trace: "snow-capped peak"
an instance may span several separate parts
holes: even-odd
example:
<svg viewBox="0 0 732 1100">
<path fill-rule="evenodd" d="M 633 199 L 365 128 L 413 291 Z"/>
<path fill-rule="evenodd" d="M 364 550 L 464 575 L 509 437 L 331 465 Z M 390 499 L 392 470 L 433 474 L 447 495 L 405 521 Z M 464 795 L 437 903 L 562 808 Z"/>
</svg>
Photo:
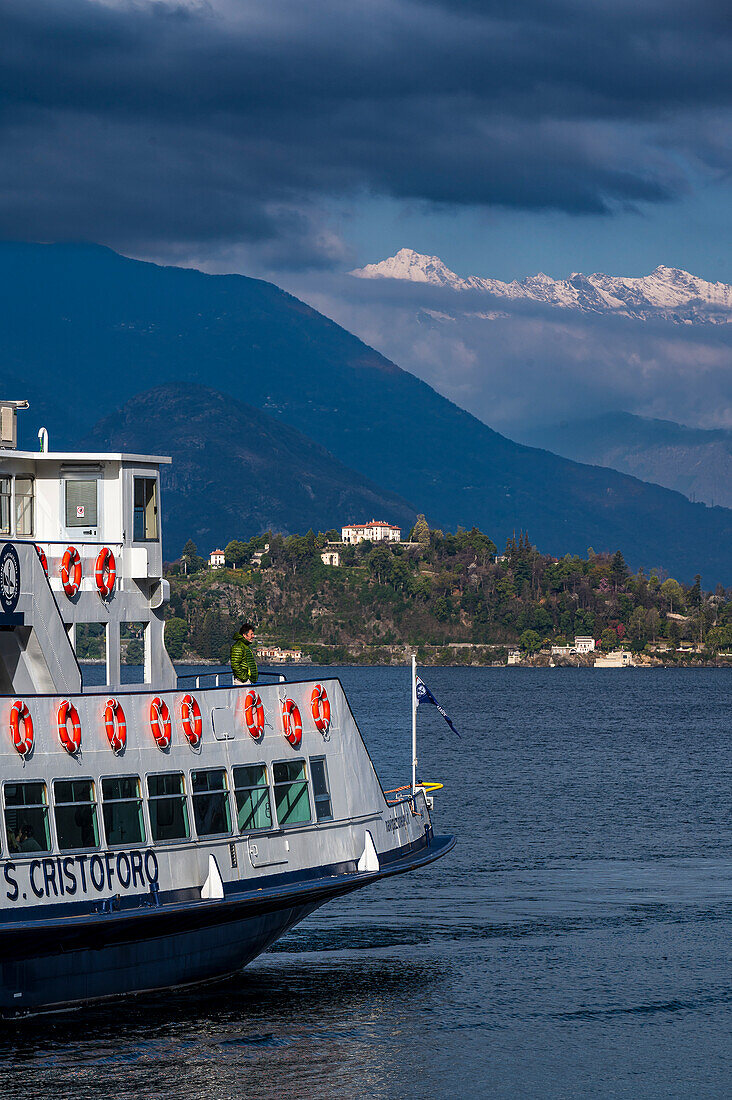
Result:
<svg viewBox="0 0 732 1100">
<path fill-rule="evenodd" d="M 723 323 L 732 321 L 732 286 L 719 282 L 709 282 L 680 269 L 659 265 L 648 275 L 640 277 L 609 276 L 601 273 L 586 275 L 574 271 L 569 279 L 556 279 L 541 273 L 508 283 L 495 279 L 477 276 L 461 277 L 449 269 L 439 257 L 425 255 L 404 247 L 391 258 L 350 272 L 354 276 L 367 279 L 398 279 L 461 290 L 481 291 L 499 298 L 525 299 L 543 302 L 559 308 L 576 309 L 587 312 L 613 312 L 642 319 L 663 318 L 680 323 L 708 322 Z"/>
</svg>

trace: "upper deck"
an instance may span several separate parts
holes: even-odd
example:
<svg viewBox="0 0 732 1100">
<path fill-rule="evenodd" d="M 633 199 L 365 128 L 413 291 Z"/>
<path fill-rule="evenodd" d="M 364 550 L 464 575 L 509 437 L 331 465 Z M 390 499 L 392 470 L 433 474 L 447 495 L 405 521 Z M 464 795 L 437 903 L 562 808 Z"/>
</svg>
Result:
<svg viewBox="0 0 732 1100">
<path fill-rule="evenodd" d="M 76 629 L 79 624 L 100 624 L 106 658 L 106 687 L 120 686 L 120 632 L 125 624 L 134 624 L 144 640 L 144 682 L 161 688 L 175 685 L 175 675 L 163 644 L 163 607 L 170 594 L 162 575 L 162 536 L 160 502 L 160 468 L 171 461 L 166 456 L 117 453 L 49 452 L 46 430 L 39 432 L 42 451 L 17 451 L 15 422 L 7 419 L 18 403 L 0 403 L 3 440 L 0 449 L 0 621 L 0 693 L 80 690 L 81 679 L 76 660 Z"/>
</svg>

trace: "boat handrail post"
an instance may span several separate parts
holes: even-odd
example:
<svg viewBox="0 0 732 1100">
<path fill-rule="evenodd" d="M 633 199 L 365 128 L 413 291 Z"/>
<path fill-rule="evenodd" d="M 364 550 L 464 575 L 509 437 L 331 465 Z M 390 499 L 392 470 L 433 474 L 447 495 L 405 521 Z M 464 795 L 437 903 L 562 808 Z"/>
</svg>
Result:
<svg viewBox="0 0 732 1100">
<path fill-rule="evenodd" d="M 416 794 L 417 752 L 417 707 L 418 703 L 417 699 L 416 682 L 416 654 L 412 652 L 411 659 L 411 693 L 412 715 L 412 776 L 411 787 L 412 797 Z"/>
</svg>

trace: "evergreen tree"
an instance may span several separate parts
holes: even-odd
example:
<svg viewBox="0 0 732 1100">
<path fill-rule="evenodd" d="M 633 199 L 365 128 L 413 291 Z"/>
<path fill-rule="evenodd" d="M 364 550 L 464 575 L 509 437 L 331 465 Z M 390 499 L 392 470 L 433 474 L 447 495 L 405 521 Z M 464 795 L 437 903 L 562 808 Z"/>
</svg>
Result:
<svg viewBox="0 0 732 1100">
<path fill-rule="evenodd" d="M 419 514 L 410 535 L 410 541 L 418 542 L 424 551 L 430 550 L 430 532 L 429 527 L 423 514 Z"/>
</svg>

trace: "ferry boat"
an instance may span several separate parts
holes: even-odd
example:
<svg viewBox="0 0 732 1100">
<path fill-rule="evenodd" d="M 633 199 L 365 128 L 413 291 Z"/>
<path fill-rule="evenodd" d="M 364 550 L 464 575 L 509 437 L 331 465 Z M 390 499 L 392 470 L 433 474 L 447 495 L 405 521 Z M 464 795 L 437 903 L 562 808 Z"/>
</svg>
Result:
<svg viewBox="0 0 732 1100">
<path fill-rule="evenodd" d="M 233 974 L 325 902 L 383 878 L 425 865 L 451 850 L 455 838 L 433 834 L 430 791 L 415 782 L 395 793 L 383 791 L 338 678 L 286 681 L 283 675 L 249 686 L 224 677 L 179 678 L 163 644 L 169 585 L 163 576 L 159 470 L 170 458 L 116 453 L 52 453 L 43 428 L 39 453 L 17 450 L 17 412 L 27 402 L 0 403 L 0 1013 L 29 1013 L 114 996 L 205 982 Z M 92 630 L 104 644 L 107 681 L 99 687 L 84 686 L 76 649 Z M 121 652 L 135 633 L 144 647 L 144 683 L 122 684 Z"/>
</svg>

